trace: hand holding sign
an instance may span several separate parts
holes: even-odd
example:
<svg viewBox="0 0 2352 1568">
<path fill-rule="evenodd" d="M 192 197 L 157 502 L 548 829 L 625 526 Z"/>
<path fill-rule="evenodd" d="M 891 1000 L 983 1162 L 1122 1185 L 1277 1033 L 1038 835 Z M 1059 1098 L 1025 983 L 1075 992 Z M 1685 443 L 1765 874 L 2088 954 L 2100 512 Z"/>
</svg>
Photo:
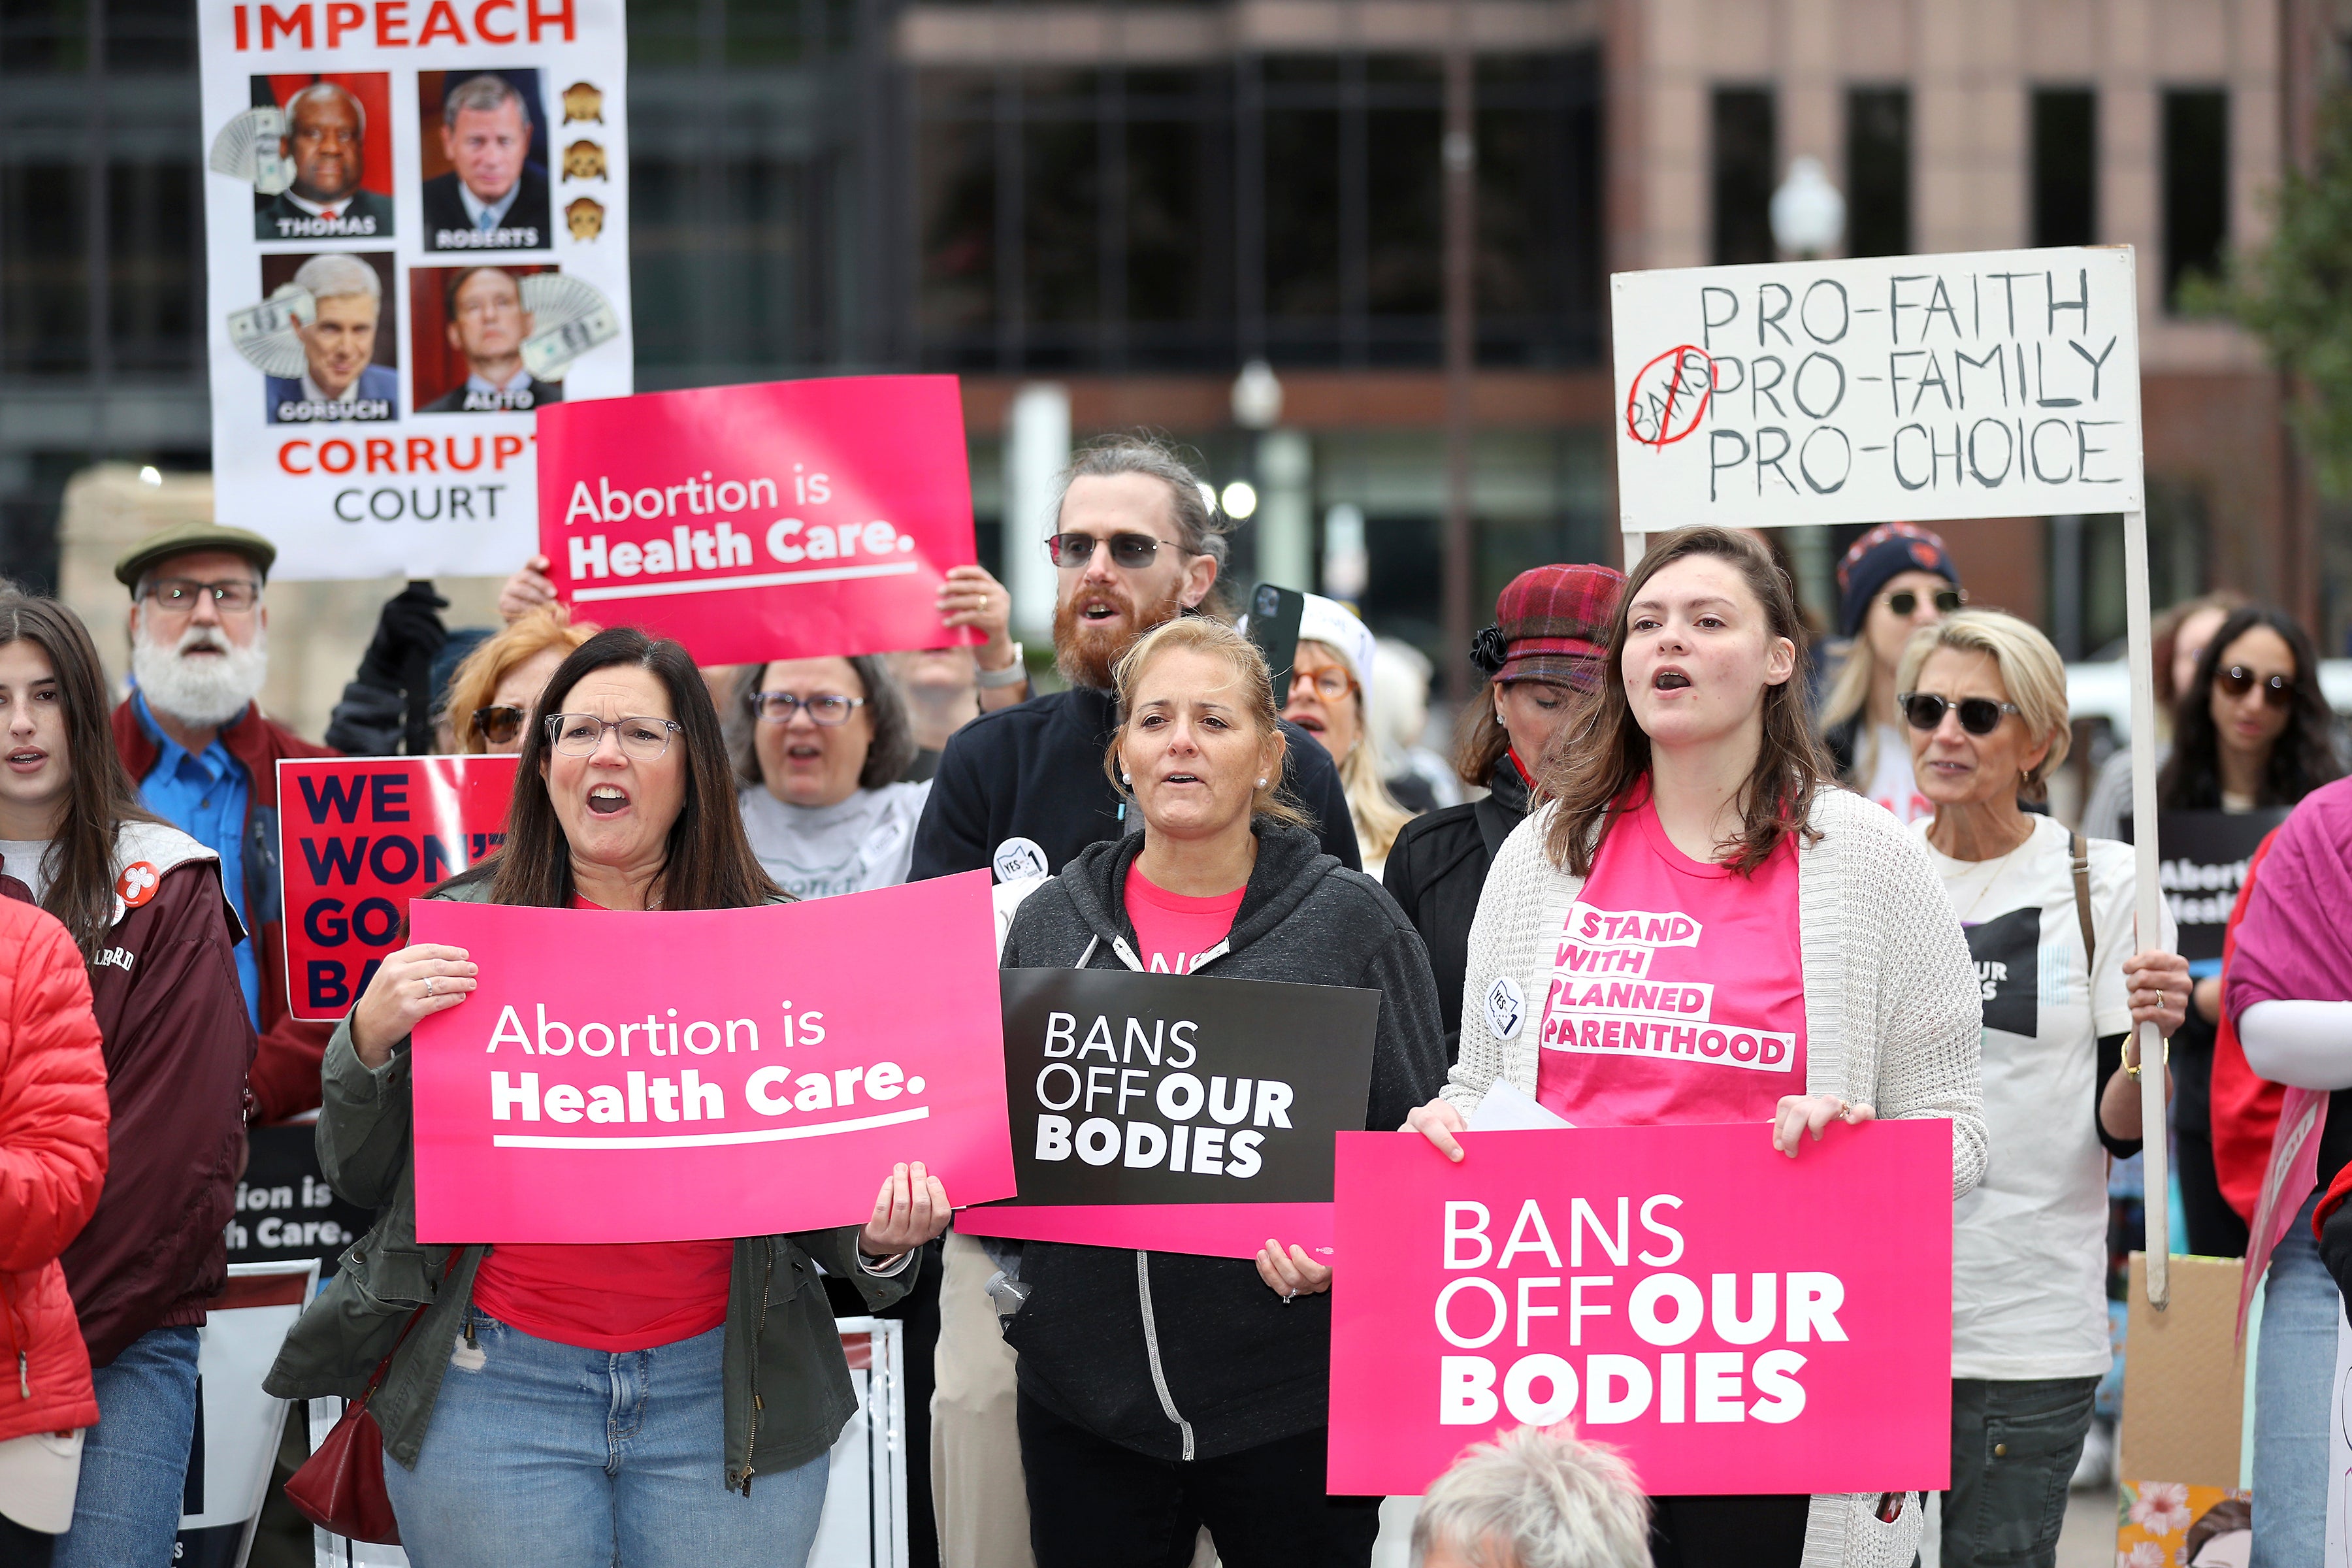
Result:
<svg viewBox="0 0 2352 1568">
<path fill-rule="evenodd" d="M 1874 1120 L 1874 1109 L 1867 1104 L 1853 1105 L 1835 1096 L 1785 1096 L 1780 1100 L 1773 1132 L 1773 1148 L 1792 1159 L 1796 1157 L 1808 1130 L 1816 1142 L 1833 1121 L 1859 1126 Z"/>
<path fill-rule="evenodd" d="M 875 1258 L 895 1258 L 941 1235 L 953 1213 L 944 1186 L 938 1177 L 929 1175 L 922 1161 L 911 1163 L 898 1163 L 883 1182 L 875 1205 L 873 1216 L 860 1231 L 859 1248 L 866 1257 Z"/>
<path fill-rule="evenodd" d="M 389 1059 L 395 1043 L 411 1036 L 422 1020 L 459 1005 L 477 987 L 478 971 L 463 947 L 434 943 L 420 943 L 403 948 L 383 962 L 351 1017 L 352 1045 L 362 1064 L 373 1070 Z"/>
</svg>

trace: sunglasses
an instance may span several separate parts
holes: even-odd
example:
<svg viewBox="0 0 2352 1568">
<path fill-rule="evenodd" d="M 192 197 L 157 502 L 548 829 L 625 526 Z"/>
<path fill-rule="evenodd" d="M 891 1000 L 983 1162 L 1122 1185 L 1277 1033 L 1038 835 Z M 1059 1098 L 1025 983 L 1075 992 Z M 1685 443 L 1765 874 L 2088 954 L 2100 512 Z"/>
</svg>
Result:
<svg viewBox="0 0 2352 1568">
<path fill-rule="evenodd" d="M 520 734 L 528 718 L 527 710 L 518 706 L 503 705 L 480 707 L 471 713 L 470 721 L 473 731 L 488 744 L 504 745 L 515 741 Z"/>
<path fill-rule="evenodd" d="M 1963 731 L 1975 736 L 1987 736 L 1999 727 L 2003 716 L 2021 713 L 2017 705 L 1982 698 L 1969 698 L 1953 701 L 1931 693 L 1912 692 L 1898 695 L 1897 702 L 1910 726 L 1917 730 L 1929 732 L 1938 728 L 1947 711 L 1957 710 Z"/>
<path fill-rule="evenodd" d="M 1890 611 L 1899 617 L 1908 617 L 1915 614 L 1919 605 L 1920 596 L 1916 590 L 1906 589 L 1896 591 L 1888 595 L 1885 602 Z M 1958 590 L 1948 588 L 1935 591 L 1930 598 L 1937 612 L 1944 615 L 1955 614 L 1965 603 L 1965 595 Z"/>
<path fill-rule="evenodd" d="M 2290 708 L 2294 700 L 2294 682 L 2289 676 L 2277 673 L 2263 679 L 2243 666 L 2233 665 L 2216 672 L 2213 684 L 2233 698 L 2242 699 L 2260 686 L 2264 704 L 2272 709 L 2284 710 Z"/>
<path fill-rule="evenodd" d="M 1161 548 L 1181 549 L 1145 533 L 1121 531 L 1103 540 L 1085 532 L 1066 531 L 1049 536 L 1045 542 L 1050 557 L 1056 566 L 1066 569 L 1083 568 L 1090 563 L 1099 544 L 1108 544 L 1115 565 L 1127 570 L 1140 570 L 1150 566 Z"/>
</svg>

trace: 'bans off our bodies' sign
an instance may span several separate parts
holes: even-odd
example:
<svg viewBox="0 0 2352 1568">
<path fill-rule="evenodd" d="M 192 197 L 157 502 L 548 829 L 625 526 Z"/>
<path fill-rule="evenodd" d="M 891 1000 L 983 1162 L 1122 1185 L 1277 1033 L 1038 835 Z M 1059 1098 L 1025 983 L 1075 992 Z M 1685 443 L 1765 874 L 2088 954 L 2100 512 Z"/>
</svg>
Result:
<svg viewBox="0 0 2352 1568">
<path fill-rule="evenodd" d="M 1511 1426 L 1575 1419 L 1582 1435 L 1620 1448 L 1652 1495 L 1941 1489 L 1949 1480 L 1950 1127 L 1942 1121 L 1901 1121 L 1832 1130 L 1792 1161 L 1772 1150 L 1763 1123 L 1469 1133 L 1457 1166 L 1412 1134 L 1365 1133 L 1339 1138 L 1329 1488 L 1335 1493 L 1419 1494 L 1468 1445 Z"/>
<path fill-rule="evenodd" d="M 2130 511 L 2143 505 L 2135 263 L 2128 247 L 1919 256 L 1635 272 L 1612 277 L 1618 467 L 1622 527 L 1649 532 L 1705 522 L 1752 526 Z"/>
<path fill-rule="evenodd" d="M 923 1160 L 959 1205 L 1007 1196 L 1014 1190 L 1007 1141 L 988 876 L 981 872 L 872 892 L 747 910 L 644 913 L 524 909 L 421 899 L 411 909 L 414 941 L 464 946 L 480 968 L 478 990 L 417 1027 L 413 1052 L 418 1237 L 426 1241 L 612 1243 L 735 1237 L 863 1222 L 894 1163 Z"/>
<path fill-rule="evenodd" d="M 636 625 L 680 641 L 705 665 L 949 646 L 972 638 L 941 626 L 934 597 L 947 569 L 977 562 L 960 392 L 954 376 L 874 376 L 693 389 L 551 407 L 540 415 L 540 542 L 561 595 L 587 619 Z"/>
<path fill-rule="evenodd" d="M 290 1012 L 299 1019 L 332 1023 L 345 1016 L 383 959 L 403 944 L 403 922 L 410 900 L 496 850 L 502 843 L 518 759 L 511 756 L 472 755 L 421 758 L 289 759 L 278 762 L 280 858 L 285 893 L 284 935 Z"/>
</svg>

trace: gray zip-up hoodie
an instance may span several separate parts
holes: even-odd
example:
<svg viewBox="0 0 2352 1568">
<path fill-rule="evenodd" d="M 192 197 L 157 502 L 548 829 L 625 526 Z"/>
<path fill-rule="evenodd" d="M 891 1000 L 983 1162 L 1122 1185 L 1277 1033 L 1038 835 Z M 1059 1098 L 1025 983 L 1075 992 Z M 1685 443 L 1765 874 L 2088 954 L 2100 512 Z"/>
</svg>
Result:
<svg viewBox="0 0 2352 1568">
<path fill-rule="evenodd" d="M 1023 1246 L 1019 1274 L 1030 1293 L 1004 1332 L 1018 1352 L 1022 1389 L 1066 1420 L 1136 1451 L 1171 1461 L 1212 1458 L 1315 1429 L 1328 1423 L 1330 1296 L 1322 1293 L 1285 1304 L 1248 1260 L 1031 1241 Z M 1366 1127 L 1391 1131 L 1443 1086 L 1446 1067 L 1442 1017 L 1423 942 L 1378 882 L 1322 852 L 1314 834 L 1261 818 L 1255 825 L 1259 855 L 1229 936 L 1193 963 L 1219 977 L 1377 989 L 1381 994 Z M 1022 904 L 1005 941 L 1004 967 L 1140 968 L 1122 891 L 1144 836 L 1093 844 Z"/>
</svg>

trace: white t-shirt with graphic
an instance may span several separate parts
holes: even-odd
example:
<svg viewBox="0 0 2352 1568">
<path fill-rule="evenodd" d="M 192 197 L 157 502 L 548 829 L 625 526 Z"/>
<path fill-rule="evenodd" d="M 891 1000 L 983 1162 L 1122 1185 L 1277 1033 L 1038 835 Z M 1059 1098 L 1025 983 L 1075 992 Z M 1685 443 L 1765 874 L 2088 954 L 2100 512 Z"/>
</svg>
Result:
<svg viewBox="0 0 2352 1568">
<path fill-rule="evenodd" d="M 928 782 L 895 783 L 856 791 L 834 806 L 804 807 L 781 802 L 761 784 L 743 785 L 739 795 L 742 820 L 752 851 L 776 884 L 799 899 L 814 899 L 897 886 L 906 881 L 910 869 L 915 830 L 931 785 Z"/>
<path fill-rule="evenodd" d="M 2106 1152 L 2096 1131 L 2097 1040 L 2131 1026 L 2121 963 L 2134 950 L 2134 850 L 2112 840 L 2087 841 L 2096 974 L 2086 979 L 2067 829 L 2037 815 L 2029 838 L 2009 856 L 1961 862 L 1927 849 L 1969 939 L 1984 998 L 1983 1107 L 1990 1150 L 1985 1179 L 1954 1206 L 1953 1376 L 2001 1381 L 2100 1375 L 2111 1361 L 2106 1301 Z M 2156 946 L 2171 944 L 2174 926 L 2167 915 Z"/>
</svg>

